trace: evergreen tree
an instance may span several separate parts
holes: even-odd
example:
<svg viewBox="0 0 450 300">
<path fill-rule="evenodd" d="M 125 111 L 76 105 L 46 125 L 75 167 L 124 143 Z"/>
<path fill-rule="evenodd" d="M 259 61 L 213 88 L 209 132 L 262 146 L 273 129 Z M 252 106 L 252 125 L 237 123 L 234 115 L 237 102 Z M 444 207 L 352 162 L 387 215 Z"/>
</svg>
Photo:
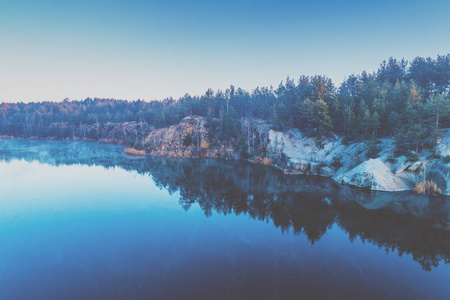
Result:
<svg viewBox="0 0 450 300">
<path fill-rule="evenodd" d="M 319 136 L 323 136 L 329 133 L 332 129 L 332 121 L 329 113 L 328 106 L 323 100 L 320 100 L 314 103 L 314 125 L 316 129 L 316 135 Z"/>
<path fill-rule="evenodd" d="M 233 106 L 231 106 L 228 111 L 224 116 L 223 123 L 223 135 L 228 138 L 237 136 L 239 132 L 239 118 L 237 113 Z"/>
</svg>

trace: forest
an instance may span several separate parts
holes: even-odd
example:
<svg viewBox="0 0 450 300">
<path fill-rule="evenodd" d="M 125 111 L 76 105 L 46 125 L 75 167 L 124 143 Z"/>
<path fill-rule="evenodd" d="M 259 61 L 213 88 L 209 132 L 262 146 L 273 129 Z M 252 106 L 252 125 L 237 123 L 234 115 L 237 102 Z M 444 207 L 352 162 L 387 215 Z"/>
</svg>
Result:
<svg viewBox="0 0 450 300">
<path fill-rule="evenodd" d="M 0 134 L 20 137 L 57 138 L 86 137 L 86 126 L 94 126 L 98 133 L 113 123 L 134 122 L 139 128 L 160 128 L 175 124 L 188 115 L 196 115 L 206 117 L 221 125 L 217 126 L 218 134 L 224 138 L 238 138 L 240 134 L 239 122 L 245 118 L 256 118 L 264 120 L 276 130 L 284 131 L 296 127 L 319 141 L 333 132 L 343 136 L 347 142 L 364 141 L 375 144 L 379 137 L 394 136 L 398 152 L 413 151 L 418 152 L 423 149 L 433 150 L 442 134 L 442 129 L 450 126 L 450 54 L 430 58 L 417 57 L 410 62 L 393 58 L 383 61 L 376 72 L 370 73 L 364 71 L 359 74 L 350 76 L 338 87 L 327 77 L 322 75 L 308 76 L 301 76 L 297 79 L 288 77 L 280 83 L 278 87 L 257 87 L 250 92 L 233 86 L 225 90 L 207 89 L 204 95 L 193 96 L 186 94 L 178 99 L 168 98 L 161 101 L 133 101 L 110 99 L 90 98 L 80 101 L 73 101 L 66 99 L 61 102 L 0 103 Z M 98 138 L 98 134 L 87 138 Z"/>
</svg>

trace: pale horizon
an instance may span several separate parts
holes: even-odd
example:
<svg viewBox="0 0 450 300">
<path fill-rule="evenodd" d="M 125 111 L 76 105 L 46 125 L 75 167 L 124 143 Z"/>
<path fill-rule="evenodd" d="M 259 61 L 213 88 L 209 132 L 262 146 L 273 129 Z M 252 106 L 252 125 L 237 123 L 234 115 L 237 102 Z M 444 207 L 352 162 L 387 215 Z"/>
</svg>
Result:
<svg viewBox="0 0 450 300">
<path fill-rule="evenodd" d="M 445 38 L 450 27 L 450 19 L 446 16 L 450 3 L 441 0 L 424 4 L 419 1 L 380 1 L 376 3 L 363 3 L 351 1 L 312 3 L 308 1 L 288 1 L 282 4 L 269 1 L 246 0 L 223 3 L 168 1 L 137 1 L 132 4 L 117 0 L 106 4 L 101 1 L 80 1 L 72 3 L 63 3 L 51 1 L 26 1 L 5 3 L 0 14 L 0 36 L 2 43 L 0 50 L 0 102 L 26 102 L 80 100 L 90 97 L 132 100 L 160 100 L 170 97 L 177 99 L 185 94 L 202 95 L 208 88 L 224 90 L 233 85 L 250 91 L 259 86 L 276 86 L 288 76 L 296 80 L 301 75 L 324 75 L 331 78 L 337 87 L 345 78 L 363 71 L 375 72 L 382 61 L 392 57 L 410 61 L 418 56 L 435 58 L 439 54 L 448 54 L 450 47 L 450 41 Z"/>
</svg>

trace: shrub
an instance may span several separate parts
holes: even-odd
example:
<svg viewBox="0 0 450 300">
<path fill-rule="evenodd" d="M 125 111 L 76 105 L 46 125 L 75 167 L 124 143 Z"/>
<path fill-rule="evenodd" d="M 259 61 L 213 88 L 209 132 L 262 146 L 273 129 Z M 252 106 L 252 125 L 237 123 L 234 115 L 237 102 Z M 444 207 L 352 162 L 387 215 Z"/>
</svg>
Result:
<svg viewBox="0 0 450 300">
<path fill-rule="evenodd" d="M 436 159 L 442 158 L 441 157 L 441 155 L 439 153 L 435 153 L 430 157 Z"/>
<path fill-rule="evenodd" d="M 341 163 L 341 158 L 343 157 L 339 156 L 335 156 L 337 157 L 333 157 L 333 159 L 331 165 L 332 166 L 336 169 L 338 169 L 343 166 L 342 161 Z"/>
<path fill-rule="evenodd" d="M 380 148 L 377 143 L 377 140 L 373 139 L 366 141 L 366 150 L 367 150 L 366 154 L 368 158 L 374 158 L 378 157 L 379 151 L 380 153 Z"/>
<path fill-rule="evenodd" d="M 430 181 L 421 181 L 423 182 L 418 182 L 415 186 L 414 190 L 416 193 L 430 195 L 434 195 L 441 194 L 442 191 L 441 190 L 434 182 Z"/>
<path fill-rule="evenodd" d="M 348 136 L 345 136 L 342 141 L 342 144 L 346 146 L 349 145 L 349 144 L 351 140 Z"/>
<path fill-rule="evenodd" d="M 240 154 L 240 158 L 243 159 L 249 159 L 253 154 L 254 153 L 249 153 L 248 150 L 247 140 L 246 138 L 242 136 L 238 141 L 238 149 Z"/>
<path fill-rule="evenodd" d="M 351 167 L 353 168 L 357 166 L 363 162 L 363 160 L 360 155 L 361 154 L 356 154 L 353 158 L 351 163 Z"/>
<path fill-rule="evenodd" d="M 441 155 L 439 154 L 432 154 L 428 156 L 427 155 L 427 159 L 440 159 L 441 157 Z"/>
<path fill-rule="evenodd" d="M 392 163 L 392 164 L 396 162 L 396 160 L 394 156 L 392 155 L 388 155 L 387 160 L 388 162 Z"/>
<path fill-rule="evenodd" d="M 192 136 L 189 132 L 184 138 L 183 143 L 183 145 L 187 147 L 191 145 L 192 143 Z"/>
<path fill-rule="evenodd" d="M 410 151 L 408 151 L 405 156 L 406 156 L 407 160 L 407 161 L 414 162 L 418 161 L 419 157 L 418 153 Z"/>
<path fill-rule="evenodd" d="M 443 159 L 446 164 L 450 163 L 450 155 L 446 155 Z"/>
<path fill-rule="evenodd" d="M 208 143 L 212 143 L 214 141 L 215 137 L 218 133 L 220 130 L 220 124 L 218 121 L 211 118 L 208 118 L 207 123 L 206 121 L 205 127 L 208 131 L 207 132 L 207 141 Z"/>
</svg>

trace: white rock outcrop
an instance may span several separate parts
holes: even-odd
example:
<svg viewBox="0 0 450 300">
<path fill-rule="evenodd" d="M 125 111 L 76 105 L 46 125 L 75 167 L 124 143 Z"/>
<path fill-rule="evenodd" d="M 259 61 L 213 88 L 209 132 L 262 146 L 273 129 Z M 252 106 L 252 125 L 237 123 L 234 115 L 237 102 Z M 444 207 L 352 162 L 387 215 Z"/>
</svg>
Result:
<svg viewBox="0 0 450 300">
<path fill-rule="evenodd" d="M 282 132 L 270 130 L 269 137 L 268 152 L 274 157 L 279 159 L 284 158 L 287 167 L 295 173 L 314 175 L 318 175 L 327 177 L 331 177 L 337 174 L 331 167 L 334 157 L 338 157 L 343 166 L 338 172 L 340 173 L 357 164 L 358 157 L 363 153 L 365 149 L 364 144 L 360 143 L 355 143 L 347 145 L 343 145 L 343 138 L 335 135 L 324 138 L 323 148 L 319 148 L 314 138 L 309 137 L 303 134 L 298 129 L 292 129 L 286 132 Z"/>
<path fill-rule="evenodd" d="M 373 190 L 382 191 L 402 191 L 411 189 L 411 187 L 398 176 L 392 172 L 390 167 L 384 163 L 380 158 L 366 160 L 356 167 L 334 178 L 336 181 Z"/>
<path fill-rule="evenodd" d="M 296 174 L 316 175 L 332 177 L 336 182 L 379 191 L 395 191 L 412 190 L 417 182 L 428 180 L 435 182 L 442 190 L 444 194 L 450 195 L 450 164 L 446 164 L 442 159 L 429 160 L 430 153 L 425 151 L 418 156 L 416 161 L 411 161 L 405 156 L 393 158 L 395 146 L 393 138 L 383 138 L 379 140 L 380 153 L 377 159 L 368 159 L 366 153 L 366 143 L 354 143 L 344 144 L 342 137 L 331 135 L 323 139 L 324 145 L 320 150 L 314 139 L 303 134 L 299 130 L 293 129 L 286 132 L 270 131 L 269 136 L 268 153 L 279 162 L 281 168 L 287 168 L 287 173 Z M 450 155 L 450 130 L 446 130 L 444 137 L 438 146 L 438 151 L 443 156 Z M 338 161 L 340 165 L 333 165 L 333 161 Z"/>
</svg>

